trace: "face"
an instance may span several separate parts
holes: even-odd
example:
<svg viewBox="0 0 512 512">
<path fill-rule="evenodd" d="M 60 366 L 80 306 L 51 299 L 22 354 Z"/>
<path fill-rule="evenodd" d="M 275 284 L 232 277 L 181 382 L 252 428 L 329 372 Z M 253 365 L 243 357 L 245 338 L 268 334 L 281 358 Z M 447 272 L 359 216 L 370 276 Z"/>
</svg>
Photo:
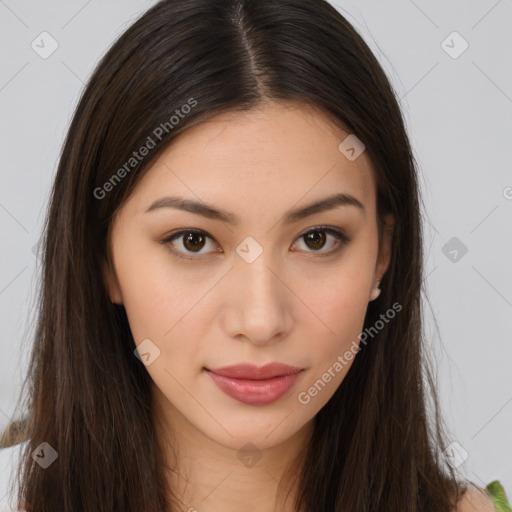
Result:
<svg viewBox="0 0 512 512">
<path fill-rule="evenodd" d="M 181 134 L 147 172 L 113 221 L 110 238 L 113 272 L 107 276 L 110 298 L 125 307 L 135 342 L 153 382 L 160 413 L 177 428 L 187 428 L 235 450 L 249 442 L 261 449 L 280 444 L 305 428 L 338 388 L 354 360 L 343 356 L 358 343 L 371 291 L 389 264 L 390 237 L 386 235 L 379 255 L 374 175 L 365 152 L 351 160 L 338 146 L 350 134 L 333 125 L 322 113 L 305 104 L 272 102 L 252 111 L 224 113 Z M 303 370 L 294 377 L 279 377 L 263 382 L 215 378 L 208 370 L 244 363 L 262 366 L 277 361 Z M 322 208 L 307 207 L 335 196 L 340 196 Z"/>
</svg>

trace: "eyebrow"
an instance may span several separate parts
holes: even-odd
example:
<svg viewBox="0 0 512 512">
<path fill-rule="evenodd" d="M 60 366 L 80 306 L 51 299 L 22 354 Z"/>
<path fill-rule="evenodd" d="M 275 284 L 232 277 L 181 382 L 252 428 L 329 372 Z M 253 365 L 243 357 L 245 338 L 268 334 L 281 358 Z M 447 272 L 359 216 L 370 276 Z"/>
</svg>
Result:
<svg viewBox="0 0 512 512">
<path fill-rule="evenodd" d="M 162 208 L 172 208 L 182 210 L 202 216 L 211 219 L 220 221 L 234 225 L 239 225 L 240 219 L 234 214 L 207 204 L 176 196 L 167 196 L 157 200 L 150 205 L 146 212 L 150 212 Z M 365 210 L 363 204 L 356 198 L 349 194 L 343 193 L 339 193 L 314 202 L 300 208 L 291 210 L 285 214 L 282 223 L 286 224 L 290 224 L 315 214 L 343 206 L 351 206 L 355 207 L 365 215 Z"/>
</svg>

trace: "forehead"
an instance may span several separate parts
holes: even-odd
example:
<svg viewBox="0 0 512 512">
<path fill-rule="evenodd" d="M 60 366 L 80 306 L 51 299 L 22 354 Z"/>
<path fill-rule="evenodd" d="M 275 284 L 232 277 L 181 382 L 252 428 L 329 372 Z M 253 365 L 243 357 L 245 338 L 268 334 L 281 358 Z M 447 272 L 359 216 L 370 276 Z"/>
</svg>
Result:
<svg viewBox="0 0 512 512">
<path fill-rule="evenodd" d="M 239 205 L 243 212 L 252 204 L 265 209 L 273 208 L 283 209 L 296 204 L 308 203 L 336 192 L 343 192 L 354 196 L 371 209 L 375 196 L 373 171 L 365 152 L 352 161 L 338 148 L 350 133 L 334 124 L 330 118 L 318 109 L 302 102 L 268 102 L 256 108 L 242 112 L 225 112 L 190 128 L 178 136 L 147 171 L 134 193 L 132 204 L 139 210 L 148 206 L 148 202 L 168 193 L 178 193 L 191 198 L 217 203 Z"/>
</svg>

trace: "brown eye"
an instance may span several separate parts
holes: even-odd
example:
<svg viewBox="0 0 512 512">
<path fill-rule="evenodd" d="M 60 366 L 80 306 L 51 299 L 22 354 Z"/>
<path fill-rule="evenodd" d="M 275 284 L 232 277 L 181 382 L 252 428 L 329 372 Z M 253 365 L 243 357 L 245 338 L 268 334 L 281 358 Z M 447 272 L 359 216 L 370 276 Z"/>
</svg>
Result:
<svg viewBox="0 0 512 512">
<path fill-rule="evenodd" d="M 204 247 L 205 243 L 205 238 L 202 234 L 194 232 L 190 232 L 187 236 L 184 236 L 183 241 L 183 246 L 188 250 L 192 252 L 199 251 Z"/>
<path fill-rule="evenodd" d="M 215 243 L 213 242 L 213 238 L 203 231 L 199 230 L 187 229 L 189 230 L 182 230 L 172 235 L 161 241 L 161 242 L 168 250 L 179 258 L 189 259 L 193 259 L 195 255 L 201 256 L 206 255 L 207 252 L 220 252 L 215 249 Z M 208 245 L 208 240 L 214 247 L 213 251 L 202 251 L 203 248 Z M 182 239 L 182 241 L 178 243 L 178 239 Z"/>
<path fill-rule="evenodd" d="M 326 239 L 325 232 L 319 230 L 315 230 L 303 235 L 305 243 L 312 249 L 317 250 L 321 249 L 325 245 Z"/>
<path fill-rule="evenodd" d="M 344 248 L 351 240 L 344 232 L 328 227 L 319 226 L 301 235 L 297 240 L 306 246 L 305 252 L 313 253 L 318 252 L 318 256 L 329 255 L 334 253 Z M 324 249 L 327 245 L 328 248 L 330 244 L 330 248 Z M 329 245 L 329 238 L 331 242 Z"/>
</svg>

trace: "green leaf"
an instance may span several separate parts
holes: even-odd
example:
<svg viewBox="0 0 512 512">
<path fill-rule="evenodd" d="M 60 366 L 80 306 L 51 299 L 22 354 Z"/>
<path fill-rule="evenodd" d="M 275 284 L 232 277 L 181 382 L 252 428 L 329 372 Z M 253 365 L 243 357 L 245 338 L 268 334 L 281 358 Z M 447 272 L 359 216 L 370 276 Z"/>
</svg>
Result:
<svg viewBox="0 0 512 512">
<path fill-rule="evenodd" d="M 508 501 L 503 487 L 499 481 L 496 480 L 488 484 L 486 488 L 490 494 L 493 500 L 495 506 L 496 512 L 512 512 L 512 507 Z"/>
</svg>

